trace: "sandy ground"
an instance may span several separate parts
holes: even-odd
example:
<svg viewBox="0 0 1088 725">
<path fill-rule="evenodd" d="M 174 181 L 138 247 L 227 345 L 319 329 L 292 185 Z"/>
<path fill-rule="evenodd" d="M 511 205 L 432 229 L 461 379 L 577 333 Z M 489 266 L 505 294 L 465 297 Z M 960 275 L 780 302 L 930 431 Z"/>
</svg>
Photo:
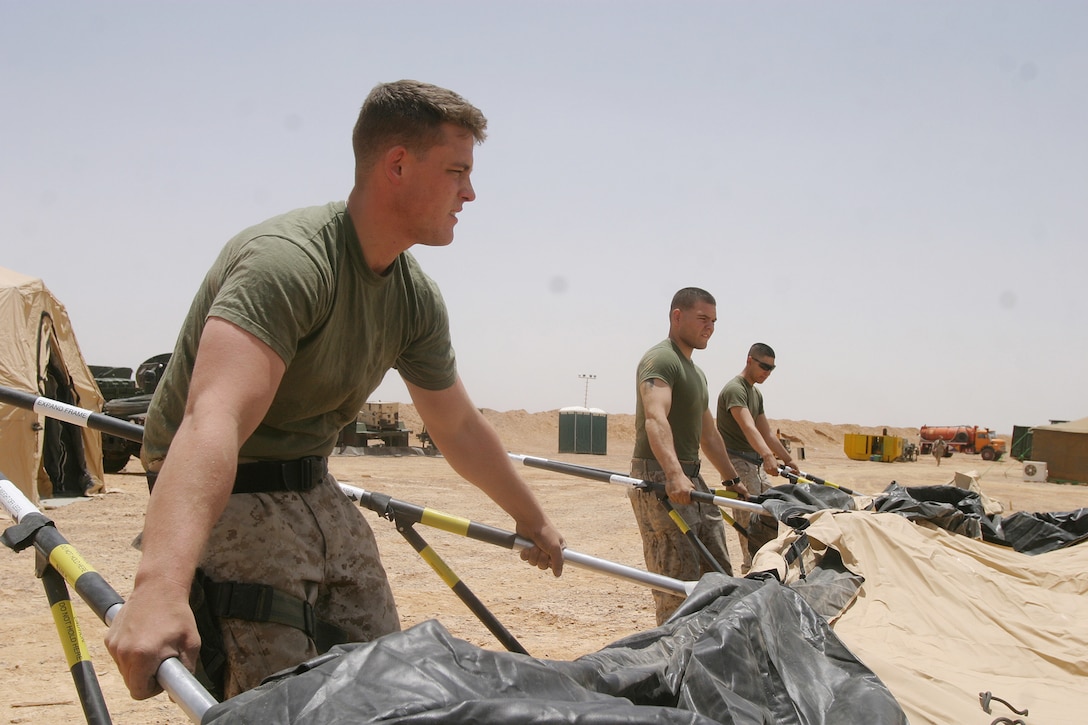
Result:
<svg viewBox="0 0 1088 725">
<path fill-rule="evenodd" d="M 568 660 L 596 650 L 619 638 L 654 626 L 650 592 L 641 585 L 570 566 L 560 579 L 527 566 L 511 551 L 422 526 L 415 527 L 532 656 Z M 0 723 L 78 723 L 84 720 L 44 593 L 34 574 L 34 554 L 0 551 Z M 937 466 L 932 456 L 909 463 L 856 462 L 845 458 L 841 442 L 846 432 L 880 433 L 878 429 L 823 423 L 777 421 L 772 424 L 805 441 L 804 470 L 862 493 L 879 493 L 893 480 L 911 485 L 948 484 L 955 471 L 978 473 L 984 494 L 1005 504 L 1006 511 L 1067 511 L 1088 505 L 1088 487 L 1023 482 L 1018 461 L 985 462 L 975 456 L 957 454 Z M 529 482 L 574 551 L 643 569 L 640 541 L 623 487 L 518 465 L 518 470 Z M 138 462 L 132 461 L 123 473 L 107 476 L 107 493 L 47 511 L 65 536 L 123 597 L 129 594 L 138 560 L 130 543 L 141 528 L 147 493 Z M 444 458 L 425 456 L 346 456 L 334 456 L 330 466 L 341 482 L 505 529 L 513 528 L 511 520 L 488 499 L 453 473 Z M 461 603 L 387 521 L 366 510 L 362 512 L 377 536 L 397 601 L 403 628 L 437 617 L 453 634 L 484 648 L 502 649 L 492 634 Z M 632 416 L 609 416 L 608 455 L 558 454 L 558 414 L 486 411 L 510 451 L 626 473 L 633 440 Z M 164 694 L 144 702 L 132 701 L 102 643 L 105 627 L 80 600 L 75 609 L 113 720 L 118 723 L 186 723 L 188 718 Z M 422 430 L 417 419 L 402 405 L 402 420 L 414 431 Z M 739 549 L 733 532 L 728 530 L 735 568 L 739 571 Z M 916 437 L 916 430 L 889 429 L 890 434 Z"/>
</svg>

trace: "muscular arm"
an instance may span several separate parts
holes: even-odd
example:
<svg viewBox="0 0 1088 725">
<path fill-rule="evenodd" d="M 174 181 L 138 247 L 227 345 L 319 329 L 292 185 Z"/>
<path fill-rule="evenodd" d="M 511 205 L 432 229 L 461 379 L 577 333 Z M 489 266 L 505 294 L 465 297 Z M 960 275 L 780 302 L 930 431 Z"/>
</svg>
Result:
<svg viewBox="0 0 1088 725">
<path fill-rule="evenodd" d="M 645 428 L 649 444 L 666 477 L 666 491 L 669 499 L 678 504 L 689 504 L 694 486 L 685 474 L 676 454 L 672 432 L 668 417 L 672 402 L 672 388 L 665 381 L 655 378 L 640 383 L 639 390 L 645 416 Z"/>
<path fill-rule="evenodd" d="M 796 473 L 798 470 L 796 466 L 793 462 L 790 454 L 781 443 L 777 436 L 772 433 L 769 422 L 764 414 L 762 414 L 755 419 L 755 425 L 761 436 L 765 442 L 777 458 Z"/>
<path fill-rule="evenodd" d="M 472 403 L 459 378 L 450 388 L 438 391 L 428 390 L 406 383 L 413 401 L 429 433 L 444 456 L 457 473 L 478 487 L 516 520 L 518 533 L 534 542 L 537 546 L 521 551 L 521 558 L 542 569 L 551 568 L 555 576 L 560 576 L 563 568 L 563 538 L 552 524 L 529 487 L 517 473 L 495 430 Z"/>
<path fill-rule="evenodd" d="M 749 410 L 741 405 L 729 409 L 729 412 L 737 422 L 746 439 L 755 452 L 762 457 L 764 471 L 769 475 L 774 476 L 779 475 L 776 457 L 780 453 L 783 461 L 790 461 L 789 456 L 771 434 L 766 416 L 761 414 L 759 417 L 762 422 L 762 428 L 756 421 Z M 770 445 L 773 439 L 775 446 Z"/>
<path fill-rule="evenodd" d="M 140 700 L 162 691 L 153 677 L 161 661 L 175 655 L 189 668 L 194 669 L 200 643 L 188 601 L 191 581 L 210 533 L 222 513 L 231 494 L 240 446 L 254 431 L 268 409 L 284 372 L 284 363 L 268 346 L 234 325 L 218 318 L 210 318 L 204 329 L 194 367 L 184 418 L 162 467 L 147 507 L 141 557 L 132 594 L 106 635 L 106 644 L 133 697 Z"/>
<path fill-rule="evenodd" d="M 717 427 L 713 417 L 708 409 L 704 412 L 700 445 L 703 452 L 719 472 L 724 482 L 736 478 L 738 474 L 728 455 L 727 448 Z M 743 498 L 747 498 L 749 494 L 746 487 L 742 482 L 728 487 Z"/>
</svg>

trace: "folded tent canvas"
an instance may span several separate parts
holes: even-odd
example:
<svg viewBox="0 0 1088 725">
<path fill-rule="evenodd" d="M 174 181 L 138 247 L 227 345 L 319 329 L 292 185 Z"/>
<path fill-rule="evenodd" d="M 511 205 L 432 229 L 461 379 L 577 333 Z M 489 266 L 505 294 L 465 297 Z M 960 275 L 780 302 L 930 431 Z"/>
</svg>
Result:
<svg viewBox="0 0 1088 725">
<path fill-rule="evenodd" d="M 54 399 L 96 412 L 101 411 L 103 400 L 78 344 L 65 307 L 50 291 L 42 280 L 0 267 L 0 385 L 16 390 Z M 0 404 L 0 469 L 32 502 L 57 496 L 80 496 L 104 489 L 100 433 L 16 407 Z"/>
</svg>

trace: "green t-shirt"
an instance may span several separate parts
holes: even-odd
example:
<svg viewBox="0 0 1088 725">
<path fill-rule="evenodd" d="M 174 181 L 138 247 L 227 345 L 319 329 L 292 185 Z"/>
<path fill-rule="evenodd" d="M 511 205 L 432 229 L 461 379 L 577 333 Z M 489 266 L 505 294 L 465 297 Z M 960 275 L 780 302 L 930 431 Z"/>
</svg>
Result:
<svg viewBox="0 0 1088 725">
<path fill-rule="evenodd" d="M 708 408 L 709 396 L 706 378 L 702 371 L 688 358 L 684 356 L 671 340 L 666 339 L 653 347 L 642 357 L 637 370 L 636 391 L 636 438 L 633 457 L 655 459 L 645 429 L 645 414 L 640 390 L 643 383 L 652 379 L 660 379 L 672 388 L 672 400 L 668 418 L 678 459 L 682 461 L 693 461 L 699 458 L 703 415 Z"/>
<path fill-rule="evenodd" d="M 742 377 L 738 375 L 728 382 L 719 394 L 716 421 L 717 427 L 728 449 L 749 452 L 755 452 L 745 437 L 738 423 L 730 412 L 730 408 L 743 407 L 749 410 L 754 420 L 765 413 L 762 392 Z"/>
<path fill-rule="evenodd" d="M 383 277 L 375 274 L 365 263 L 355 230 L 343 202 L 291 211 L 243 231 L 228 243 L 205 277 L 183 325 L 173 355 L 151 405 L 144 433 L 144 461 L 163 458 L 183 416 L 196 349 L 207 317 L 215 316 L 233 323 L 268 344 L 285 362 L 286 370 L 266 417 L 240 450 L 241 457 L 282 460 L 331 453 L 341 429 L 352 420 L 391 367 L 412 384 L 431 390 L 445 389 L 456 381 L 456 367 L 446 308 L 438 288 L 409 253 L 402 253 Z"/>
</svg>

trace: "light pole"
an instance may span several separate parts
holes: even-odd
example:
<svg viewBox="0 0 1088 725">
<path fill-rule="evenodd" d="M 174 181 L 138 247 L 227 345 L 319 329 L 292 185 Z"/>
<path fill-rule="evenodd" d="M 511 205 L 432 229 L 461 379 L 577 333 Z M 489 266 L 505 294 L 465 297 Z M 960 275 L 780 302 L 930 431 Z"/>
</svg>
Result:
<svg viewBox="0 0 1088 725">
<path fill-rule="evenodd" d="M 585 386 L 584 407 L 588 408 L 588 392 L 589 382 L 597 377 L 595 374 L 579 374 L 578 378 L 585 380 Z"/>
</svg>

